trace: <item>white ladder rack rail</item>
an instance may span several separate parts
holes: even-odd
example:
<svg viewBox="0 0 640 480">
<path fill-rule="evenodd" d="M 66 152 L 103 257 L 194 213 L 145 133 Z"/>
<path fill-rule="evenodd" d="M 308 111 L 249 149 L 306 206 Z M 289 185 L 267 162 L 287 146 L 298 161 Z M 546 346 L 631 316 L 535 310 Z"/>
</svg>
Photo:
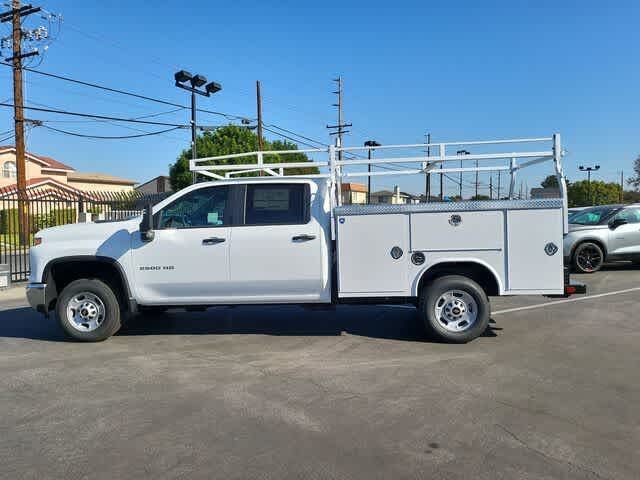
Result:
<svg viewBox="0 0 640 480">
<path fill-rule="evenodd" d="M 560 197 L 563 201 L 564 209 L 564 232 L 568 233 L 567 208 L 567 188 L 561 162 L 562 154 L 560 134 L 555 133 L 550 137 L 519 138 L 515 139 L 388 145 L 372 147 L 339 147 L 331 145 L 326 148 L 276 151 L 259 151 L 200 158 L 190 160 L 190 171 L 218 180 L 228 179 L 237 174 L 263 172 L 272 177 L 305 178 L 328 178 L 330 182 L 332 207 L 341 204 L 341 181 L 346 178 L 400 175 L 426 174 L 437 169 L 437 174 L 505 171 L 510 173 L 509 199 L 513 198 L 516 182 L 517 171 L 543 162 L 552 161 L 558 181 Z M 460 155 L 447 155 L 447 148 L 455 147 L 531 144 L 548 144 L 547 150 L 531 150 Z M 437 149 L 437 155 L 407 156 L 369 159 L 363 158 L 338 160 L 338 152 L 347 152 L 418 149 Z M 265 157 L 272 155 L 290 155 L 299 153 L 310 154 L 327 154 L 327 161 L 265 163 Z M 370 172 L 343 172 L 343 167 L 359 165 L 391 165 L 399 163 L 419 163 L 420 167 Z M 491 160 L 507 160 L 509 165 L 501 165 L 458 167 L 444 167 L 444 162 L 451 161 L 462 162 L 489 161 Z M 311 168 L 326 169 L 326 173 L 299 175 L 285 175 L 288 168 Z M 248 157 L 256 157 L 257 163 L 231 162 Z M 442 164 L 444 168 L 436 168 Z"/>
</svg>

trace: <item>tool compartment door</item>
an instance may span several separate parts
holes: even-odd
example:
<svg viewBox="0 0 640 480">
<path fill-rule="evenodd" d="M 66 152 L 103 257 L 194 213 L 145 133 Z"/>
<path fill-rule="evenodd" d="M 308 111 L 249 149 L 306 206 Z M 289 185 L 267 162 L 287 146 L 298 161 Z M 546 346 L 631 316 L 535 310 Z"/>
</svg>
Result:
<svg viewBox="0 0 640 480">
<path fill-rule="evenodd" d="M 511 210 L 507 212 L 508 264 L 508 290 L 514 291 L 554 291 L 554 293 L 562 293 L 564 286 L 563 255 L 563 224 L 562 211 L 558 209 L 542 209 L 538 210 Z"/>
<path fill-rule="evenodd" d="M 409 250 L 409 216 L 405 214 L 385 214 L 383 215 L 351 215 L 338 217 L 337 224 L 338 278 L 339 297 L 370 296 L 401 296 L 406 294 Z M 391 253 L 395 246 L 402 250 L 402 256 L 394 259 Z"/>
</svg>

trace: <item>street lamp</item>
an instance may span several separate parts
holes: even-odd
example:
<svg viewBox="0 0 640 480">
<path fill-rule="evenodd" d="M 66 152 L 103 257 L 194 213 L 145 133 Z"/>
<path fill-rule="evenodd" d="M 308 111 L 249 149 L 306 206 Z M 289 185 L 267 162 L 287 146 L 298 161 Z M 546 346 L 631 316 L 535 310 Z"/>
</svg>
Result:
<svg viewBox="0 0 640 480">
<path fill-rule="evenodd" d="M 200 74 L 194 75 L 185 70 L 180 70 L 174 74 L 175 86 L 191 92 L 191 139 L 192 159 L 197 159 L 196 142 L 196 94 L 208 97 L 222 89 L 221 84 L 214 82 L 207 83 L 206 77 Z M 196 172 L 192 172 L 192 183 L 196 183 L 197 177 Z M 204 91 L 199 89 L 204 86 Z M 186 85 L 188 81 L 191 85 Z"/>
<path fill-rule="evenodd" d="M 459 178 L 459 193 L 460 201 L 462 201 L 462 195 L 463 177 L 463 173 L 464 172 L 460 171 Z M 470 152 L 464 149 L 456 151 L 457 155 L 468 155 L 471 153 Z M 460 160 L 460 167 L 462 170 L 463 166 L 463 160 Z M 476 191 L 476 197 L 477 195 L 477 189 Z"/>
<path fill-rule="evenodd" d="M 368 161 L 369 159 L 368 168 L 368 173 L 370 174 L 372 169 L 371 168 L 371 156 L 373 148 L 381 146 L 381 144 L 376 141 L 372 140 L 364 141 L 364 146 L 368 148 Z M 367 200 L 367 204 L 371 203 L 370 202 L 371 184 L 371 175 L 368 175 L 368 181 Z"/>
<path fill-rule="evenodd" d="M 591 193 L 591 173 L 592 171 L 596 171 L 600 169 L 600 165 L 591 166 L 587 167 L 580 165 L 579 168 L 580 171 L 586 171 L 588 176 L 588 192 L 589 198 L 593 206 L 593 199 Z"/>
</svg>

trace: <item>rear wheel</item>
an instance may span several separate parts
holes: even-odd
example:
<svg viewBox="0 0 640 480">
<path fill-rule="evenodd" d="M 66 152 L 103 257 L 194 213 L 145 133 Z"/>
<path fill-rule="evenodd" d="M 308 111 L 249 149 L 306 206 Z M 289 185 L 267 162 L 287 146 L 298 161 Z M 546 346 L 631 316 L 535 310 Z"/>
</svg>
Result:
<svg viewBox="0 0 640 480">
<path fill-rule="evenodd" d="M 490 316 L 490 304 L 485 292 L 475 281 L 463 276 L 451 275 L 437 278 L 424 287 L 419 298 L 418 312 L 428 331 L 436 336 L 440 340 L 451 343 L 466 343 L 480 336 L 488 328 Z"/>
<path fill-rule="evenodd" d="M 120 329 L 121 323 L 120 306 L 112 289 L 102 281 L 95 279 L 79 279 L 66 286 L 57 300 L 56 310 L 59 322 L 66 334 L 77 341 L 93 342 L 102 341 L 110 337 Z"/>
<path fill-rule="evenodd" d="M 582 273 L 593 273 L 601 269 L 604 261 L 604 254 L 602 249 L 598 244 L 591 242 L 583 242 L 575 248 L 573 259 L 573 264 L 575 271 Z"/>
</svg>

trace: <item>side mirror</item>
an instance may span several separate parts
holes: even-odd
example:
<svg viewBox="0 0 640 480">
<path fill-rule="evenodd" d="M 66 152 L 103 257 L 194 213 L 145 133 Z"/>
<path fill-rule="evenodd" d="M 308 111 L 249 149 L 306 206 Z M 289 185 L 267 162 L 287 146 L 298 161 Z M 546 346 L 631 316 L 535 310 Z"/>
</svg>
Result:
<svg viewBox="0 0 640 480">
<path fill-rule="evenodd" d="M 155 234 L 153 230 L 153 216 L 152 205 L 148 204 L 145 208 L 142 220 L 139 227 L 142 241 L 147 242 L 151 242 L 154 238 Z"/>
<path fill-rule="evenodd" d="M 615 219 L 609 223 L 609 228 L 613 230 L 614 230 L 622 225 L 624 225 L 628 223 L 629 222 L 625 219 L 621 218 L 617 218 Z"/>
</svg>

